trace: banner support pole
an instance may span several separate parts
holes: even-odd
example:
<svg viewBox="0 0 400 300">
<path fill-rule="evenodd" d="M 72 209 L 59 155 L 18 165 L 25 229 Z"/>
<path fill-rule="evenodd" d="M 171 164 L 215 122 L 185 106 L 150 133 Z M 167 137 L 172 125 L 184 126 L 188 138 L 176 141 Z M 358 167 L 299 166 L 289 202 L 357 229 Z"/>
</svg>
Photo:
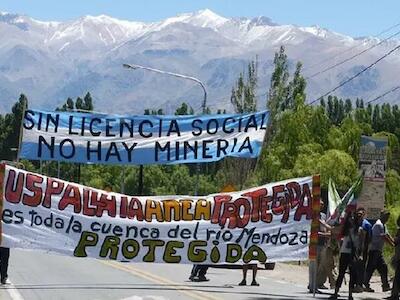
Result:
<svg viewBox="0 0 400 300">
<path fill-rule="evenodd" d="M 16 160 L 18 164 L 20 160 L 20 150 L 22 141 L 23 129 L 24 121 L 25 117 L 25 113 L 27 109 L 27 101 L 24 101 L 23 104 L 23 108 L 21 118 L 21 122 L 19 134 L 18 147 L 17 151 L 17 155 Z"/>
<path fill-rule="evenodd" d="M 5 168 L 6 164 L 4 163 L 0 163 L 0 213 L 2 216 L 3 210 L 3 188 L 4 184 Z M 2 228 L 2 224 L 3 222 L 1 220 L 0 225 L 0 246 L 2 242 L 2 232 L 3 232 Z"/>
<path fill-rule="evenodd" d="M 318 251 L 317 247 L 318 243 L 319 221 L 320 217 L 320 197 L 321 193 L 320 184 L 320 175 L 314 175 L 312 183 L 312 217 L 310 237 L 309 254 L 309 270 L 311 266 L 313 267 L 309 271 L 309 282 L 309 288 L 312 288 L 313 294 L 314 299 L 315 297 L 317 286 L 317 266 L 318 268 L 317 261 Z"/>
</svg>

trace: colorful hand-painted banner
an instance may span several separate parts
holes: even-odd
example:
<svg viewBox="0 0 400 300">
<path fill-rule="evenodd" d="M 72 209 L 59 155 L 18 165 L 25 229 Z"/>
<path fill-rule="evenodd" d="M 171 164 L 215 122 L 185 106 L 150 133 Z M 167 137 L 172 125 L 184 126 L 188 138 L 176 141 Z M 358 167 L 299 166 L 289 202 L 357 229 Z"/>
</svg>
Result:
<svg viewBox="0 0 400 300">
<path fill-rule="evenodd" d="M 385 182 L 385 176 L 387 164 L 388 137 L 375 137 L 361 136 L 361 144 L 359 156 L 359 167 L 363 172 L 363 184 L 358 203 L 366 209 L 367 217 L 370 219 L 378 219 L 380 216 L 380 211 L 384 208 L 386 187 Z"/>
<path fill-rule="evenodd" d="M 169 164 L 207 162 L 216 161 L 228 156 L 247 158 L 256 158 L 260 153 L 266 130 L 269 115 L 268 111 L 248 114 L 193 116 L 125 116 L 94 114 L 70 112 L 49 112 L 34 110 L 27 110 L 24 116 L 22 145 L 20 151 L 20 158 L 36 160 L 51 160 L 84 163 L 123 164 Z"/>
<path fill-rule="evenodd" d="M 179 196 L 154 196 L 139 197 L 107 192 L 5 166 L 2 200 L 2 237 L 1 246 L 16 248 L 36 249 L 78 257 L 90 257 L 122 261 L 172 263 L 239 264 L 250 262 L 308 260 L 309 246 L 312 213 L 312 202 L 313 182 L 311 177 L 292 179 L 238 192 L 216 194 L 203 197 Z"/>
<path fill-rule="evenodd" d="M 386 160 L 388 145 L 388 137 L 375 137 L 361 136 L 361 144 L 359 158 L 359 167 L 363 172 L 364 180 L 368 181 L 383 182 L 385 181 L 386 165 Z"/>
</svg>

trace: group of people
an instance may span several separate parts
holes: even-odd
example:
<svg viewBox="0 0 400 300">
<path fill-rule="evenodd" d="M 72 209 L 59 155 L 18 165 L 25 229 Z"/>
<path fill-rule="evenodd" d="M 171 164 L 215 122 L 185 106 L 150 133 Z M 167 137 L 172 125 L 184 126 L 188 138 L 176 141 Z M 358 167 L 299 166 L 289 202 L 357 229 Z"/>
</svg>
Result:
<svg viewBox="0 0 400 300">
<path fill-rule="evenodd" d="M 328 289 L 324 285 L 328 278 L 330 286 L 335 291 L 330 299 L 337 299 L 339 291 L 343 282 L 346 271 L 349 270 L 349 294 L 348 299 L 353 299 L 352 293 L 371 292 L 375 292 L 370 286 L 371 277 L 376 269 L 379 272 L 382 283 L 382 291 L 386 292 L 391 290 L 391 295 L 386 299 L 399 299 L 400 275 L 400 216 L 397 220 L 398 229 L 395 238 L 390 235 L 385 225 L 389 219 L 390 213 L 385 210 L 381 211 L 379 219 L 372 225 L 366 218 L 366 212 L 364 208 L 360 207 L 354 212 L 348 212 L 345 217 L 344 222 L 340 225 L 330 225 L 323 219 L 320 220 L 321 229 L 319 233 L 319 241 L 317 253 L 317 274 L 316 282 L 310 280 L 309 288 L 311 292 L 320 292 L 320 289 Z M 383 256 L 383 248 L 385 243 L 395 247 L 395 254 L 392 259 L 392 265 L 396 271 L 392 289 L 390 286 L 388 278 L 388 267 Z M 335 274 L 335 257 L 339 255 L 338 268 L 338 275 Z"/>
<path fill-rule="evenodd" d="M 397 221 L 397 232 L 394 239 L 389 233 L 385 225 L 389 219 L 390 213 L 385 210 L 381 211 L 379 219 L 372 225 L 366 218 L 366 210 L 360 206 L 355 212 L 348 212 L 341 225 L 331 225 L 321 217 L 317 257 L 316 269 L 317 278 L 313 279 L 314 270 L 310 267 L 310 278 L 309 291 L 319 293 L 321 289 L 327 289 L 324 283 L 328 280 L 330 287 L 334 292 L 330 299 L 337 299 L 347 270 L 349 270 L 349 294 L 348 299 L 353 299 L 352 293 L 375 292 L 370 286 L 371 277 L 376 269 L 380 273 L 383 293 L 391 290 L 391 294 L 387 299 L 399 299 L 400 279 L 400 215 Z M 388 267 L 383 256 L 383 248 L 385 243 L 396 248 L 391 262 L 396 274 L 391 288 L 388 277 Z M 208 265 L 194 265 L 188 280 L 199 282 L 208 281 L 206 276 Z M 249 264 L 242 266 L 243 278 L 239 285 L 247 285 L 246 277 L 247 271 L 251 268 L 253 277 L 251 286 L 260 286 L 256 279 L 257 265 Z M 338 256 L 338 272 L 336 275 L 336 258 Z"/>
</svg>

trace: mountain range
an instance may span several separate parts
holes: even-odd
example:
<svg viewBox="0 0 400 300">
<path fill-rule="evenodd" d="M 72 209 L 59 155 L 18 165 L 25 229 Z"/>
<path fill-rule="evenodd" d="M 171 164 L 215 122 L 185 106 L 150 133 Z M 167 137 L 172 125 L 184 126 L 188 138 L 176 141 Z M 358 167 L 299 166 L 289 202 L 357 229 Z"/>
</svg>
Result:
<svg viewBox="0 0 400 300">
<path fill-rule="evenodd" d="M 124 63 L 144 66 L 195 77 L 203 82 L 207 90 L 207 105 L 214 111 L 221 108 L 231 112 L 230 93 L 240 73 L 245 71 L 249 62 L 257 57 L 259 81 L 257 90 L 259 108 L 264 108 L 273 66 L 274 53 L 284 44 L 292 71 L 297 61 L 302 61 L 304 69 L 303 74 L 307 77 L 382 41 L 377 37 L 354 38 L 316 26 L 307 27 L 277 24 L 267 17 L 247 18 L 225 18 L 207 9 L 195 12 L 183 14 L 157 22 L 149 23 L 121 20 L 104 15 L 96 16 L 85 16 L 78 19 L 64 22 L 45 22 L 36 20 L 27 16 L 4 12 L 0 13 L 0 113 L 7 112 L 22 92 L 27 96 L 31 107 L 53 110 L 64 103 L 68 97 L 75 98 L 90 92 L 93 98 L 96 111 L 121 114 L 130 113 L 142 114 L 145 108 L 156 109 L 162 108 L 166 113 L 173 113 L 176 107 L 185 101 L 199 113 L 204 91 L 195 82 L 139 69 L 135 70 L 123 68 Z M 400 66 L 400 53 L 395 52 L 345 86 L 337 90 L 335 94 L 342 97 L 371 99 L 398 84 L 397 71 Z M 380 44 L 360 56 L 329 71 L 307 80 L 307 100 L 311 101 L 369 65 L 397 45 L 400 41 L 391 39 Z M 387 100 L 396 101 L 398 95 L 392 94 Z"/>
</svg>

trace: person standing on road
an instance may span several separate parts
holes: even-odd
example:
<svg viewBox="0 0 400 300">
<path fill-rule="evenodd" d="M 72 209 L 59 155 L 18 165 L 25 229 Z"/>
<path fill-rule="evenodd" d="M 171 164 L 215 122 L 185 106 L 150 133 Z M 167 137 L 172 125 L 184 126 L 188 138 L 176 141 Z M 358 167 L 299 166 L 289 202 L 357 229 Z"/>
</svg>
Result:
<svg viewBox="0 0 400 300">
<path fill-rule="evenodd" d="M 395 245 L 395 251 L 394 255 L 392 259 L 392 265 L 395 270 L 395 274 L 391 295 L 387 298 L 386 299 L 394 300 L 398 300 L 399 299 L 400 287 L 400 215 L 397 219 L 397 231 L 396 236 L 394 241 Z"/>
<path fill-rule="evenodd" d="M 369 283 L 372 276 L 373 272 L 377 269 L 381 277 L 382 284 L 382 288 L 383 292 L 391 290 L 388 281 L 388 268 L 386 263 L 384 260 L 382 251 L 385 241 L 394 247 L 394 241 L 388 232 L 385 224 L 388 221 L 390 214 L 387 210 L 382 210 L 380 215 L 380 219 L 378 219 L 372 228 L 372 234 L 370 246 L 368 256 L 368 261 L 366 271 L 366 275 L 364 283 L 365 286 L 364 291 L 370 292 L 374 292 Z"/>
<path fill-rule="evenodd" d="M 365 218 L 366 214 L 366 210 L 362 207 L 358 207 L 356 211 L 356 217 L 360 226 L 359 228 L 360 240 L 361 259 L 357 260 L 355 268 L 357 273 L 357 280 L 356 285 L 353 292 L 363 292 L 363 285 L 364 283 L 366 266 L 368 254 L 368 248 L 372 233 L 372 226 L 370 222 Z"/>
<path fill-rule="evenodd" d="M 351 212 L 346 217 L 344 222 L 342 234 L 343 238 L 342 244 L 340 249 L 339 268 L 339 272 L 338 277 L 336 283 L 335 290 L 334 294 L 329 299 L 337 299 L 339 295 L 338 294 L 343 281 L 346 270 L 349 268 L 350 274 L 349 290 L 349 294 L 348 299 L 351 300 L 353 299 L 352 295 L 356 282 L 356 277 L 355 262 L 359 253 L 360 248 L 359 247 L 359 225 Z"/>
<path fill-rule="evenodd" d="M 328 289 L 324 284 L 327 278 L 329 279 L 330 288 L 333 289 L 336 283 L 335 262 L 334 256 L 338 253 L 337 248 L 337 243 L 335 238 L 332 232 L 332 226 L 328 225 L 324 220 L 320 220 L 320 225 L 325 228 L 318 233 L 320 239 L 325 239 L 324 244 L 321 255 L 321 261 L 318 267 L 317 284 L 317 289 Z"/>
<path fill-rule="evenodd" d="M 205 276 L 209 267 L 208 265 L 203 265 L 195 264 L 192 269 L 191 274 L 189 278 L 190 281 L 203 282 L 208 280 Z"/>
<path fill-rule="evenodd" d="M 5 247 L 0 247 L 0 270 L 1 280 L 1 284 L 5 284 L 7 283 L 8 273 L 8 266 L 10 253 L 10 249 Z"/>
<path fill-rule="evenodd" d="M 330 226 L 326 224 L 325 219 L 326 221 L 326 213 L 320 212 L 319 224 L 320 224 L 318 235 L 317 254 L 316 261 L 311 261 L 309 265 L 309 280 L 308 289 L 309 293 L 314 293 L 314 288 L 316 293 L 322 293 L 319 289 L 326 279 L 326 274 L 321 263 L 322 259 L 322 253 L 326 243 L 327 239 L 330 235 L 329 228 L 330 230 Z M 319 202 L 322 209 L 324 205 L 324 202 L 323 201 Z M 314 278 L 314 273 L 317 273 L 317 278 Z"/>
<path fill-rule="evenodd" d="M 258 267 L 257 264 L 246 264 L 242 266 L 243 275 L 243 279 L 242 280 L 239 284 L 239 286 L 244 286 L 248 283 L 246 283 L 247 272 L 249 268 L 252 269 L 252 274 L 253 276 L 251 284 L 253 286 L 259 286 L 259 284 L 256 280 L 256 276 Z"/>
</svg>

